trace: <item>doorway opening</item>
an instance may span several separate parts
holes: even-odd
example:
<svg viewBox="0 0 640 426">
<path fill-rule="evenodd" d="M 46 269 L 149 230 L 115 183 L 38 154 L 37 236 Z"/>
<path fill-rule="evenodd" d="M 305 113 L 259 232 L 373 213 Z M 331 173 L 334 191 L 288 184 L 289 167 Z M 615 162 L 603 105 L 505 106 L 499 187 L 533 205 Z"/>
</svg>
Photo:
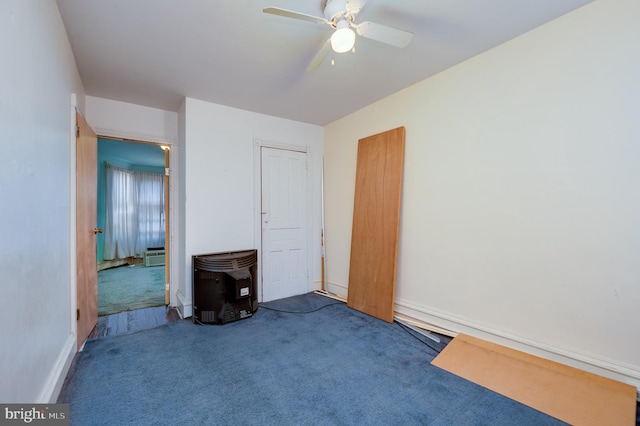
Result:
<svg viewBox="0 0 640 426">
<path fill-rule="evenodd" d="M 142 309 L 169 305 L 169 240 L 169 184 L 168 180 L 169 158 L 169 147 L 155 143 L 98 136 L 97 227 L 105 232 L 98 234 L 97 245 L 98 293 L 98 316 L 104 316 Z"/>
</svg>

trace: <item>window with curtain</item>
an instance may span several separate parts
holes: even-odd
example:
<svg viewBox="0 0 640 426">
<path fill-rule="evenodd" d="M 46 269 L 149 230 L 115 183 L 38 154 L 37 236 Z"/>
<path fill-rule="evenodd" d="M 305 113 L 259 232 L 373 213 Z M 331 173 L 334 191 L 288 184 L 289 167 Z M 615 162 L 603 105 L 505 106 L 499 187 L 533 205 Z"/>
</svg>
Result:
<svg viewBox="0 0 640 426">
<path fill-rule="evenodd" d="M 129 257 L 141 257 L 148 248 L 164 247 L 165 241 L 164 192 L 164 177 L 162 173 L 142 171 L 120 167 L 107 163 L 106 172 L 106 207 L 103 256 L 105 260 L 122 259 Z"/>
</svg>

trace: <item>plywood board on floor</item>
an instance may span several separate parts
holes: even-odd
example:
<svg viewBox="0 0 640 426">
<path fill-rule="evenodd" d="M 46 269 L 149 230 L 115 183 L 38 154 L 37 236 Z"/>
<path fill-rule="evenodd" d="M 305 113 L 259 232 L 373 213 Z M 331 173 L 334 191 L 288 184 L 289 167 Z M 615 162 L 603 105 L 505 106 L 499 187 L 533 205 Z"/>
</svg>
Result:
<svg viewBox="0 0 640 426">
<path fill-rule="evenodd" d="M 395 129 L 365 138 L 359 140 L 358 146 L 351 251 L 347 305 L 352 308 L 389 322 L 393 322 L 396 274 L 403 169 L 405 130 L 403 126 Z"/>
<path fill-rule="evenodd" d="M 458 334 L 431 363 L 436 366 L 570 424 L 577 425 L 635 425 L 636 409 L 636 387 L 561 364 L 463 334 Z"/>
</svg>

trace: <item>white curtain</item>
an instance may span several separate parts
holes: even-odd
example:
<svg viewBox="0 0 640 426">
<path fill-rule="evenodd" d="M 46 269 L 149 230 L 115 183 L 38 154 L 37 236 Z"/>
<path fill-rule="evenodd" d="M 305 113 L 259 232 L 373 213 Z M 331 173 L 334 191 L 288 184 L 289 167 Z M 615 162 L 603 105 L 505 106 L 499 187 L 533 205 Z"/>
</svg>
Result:
<svg viewBox="0 0 640 426">
<path fill-rule="evenodd" d="M 107 260 L 120 259 L 130 257 L 140 257 L 147 248 L 164 247 L 165 241 L 164 194 L 164 178 L 163 173 L 149 172 L 123 168 L 107 163 L 106 172 L 106 209 L 103 258 Z"/>
</svg>

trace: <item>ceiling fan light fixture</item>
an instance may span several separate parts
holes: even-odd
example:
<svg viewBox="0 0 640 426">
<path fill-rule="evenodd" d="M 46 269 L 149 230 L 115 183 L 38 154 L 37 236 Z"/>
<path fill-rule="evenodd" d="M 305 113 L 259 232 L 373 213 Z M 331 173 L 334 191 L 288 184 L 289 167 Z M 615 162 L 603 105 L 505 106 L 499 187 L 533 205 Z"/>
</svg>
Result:
<svg viewBox="0 0 640 426">
<path fill-rule="evenodd" d="M 275 7 L 264 8 L 262 12 L 328 26 L 334 29 L 330 39 L 324 42 L 306 70 L 311 71 L 317 68 L 331 50 L 337 53 L 355 52 L 355 42 L 356 36 L 373 40 L 395 47 L 402 48 L 407 46 L 413 38 L 413 33 L 373 22 L 366 21 L 357 23 L 356 16 L 369 0 L 322 0 L 321 5 L 324 18 L 303 13 Z"/>
<path fill-rule="evenodd" d="M 333 50 L 337 53 L 344 53 L 350 50 L 354 47 L 355 41 L 356 36 L 354 31 L 350 28 L 348 23 L 344 19 L 338 22 L 336 30 L 331 37 L 331 45 Z"/>
</svg>

